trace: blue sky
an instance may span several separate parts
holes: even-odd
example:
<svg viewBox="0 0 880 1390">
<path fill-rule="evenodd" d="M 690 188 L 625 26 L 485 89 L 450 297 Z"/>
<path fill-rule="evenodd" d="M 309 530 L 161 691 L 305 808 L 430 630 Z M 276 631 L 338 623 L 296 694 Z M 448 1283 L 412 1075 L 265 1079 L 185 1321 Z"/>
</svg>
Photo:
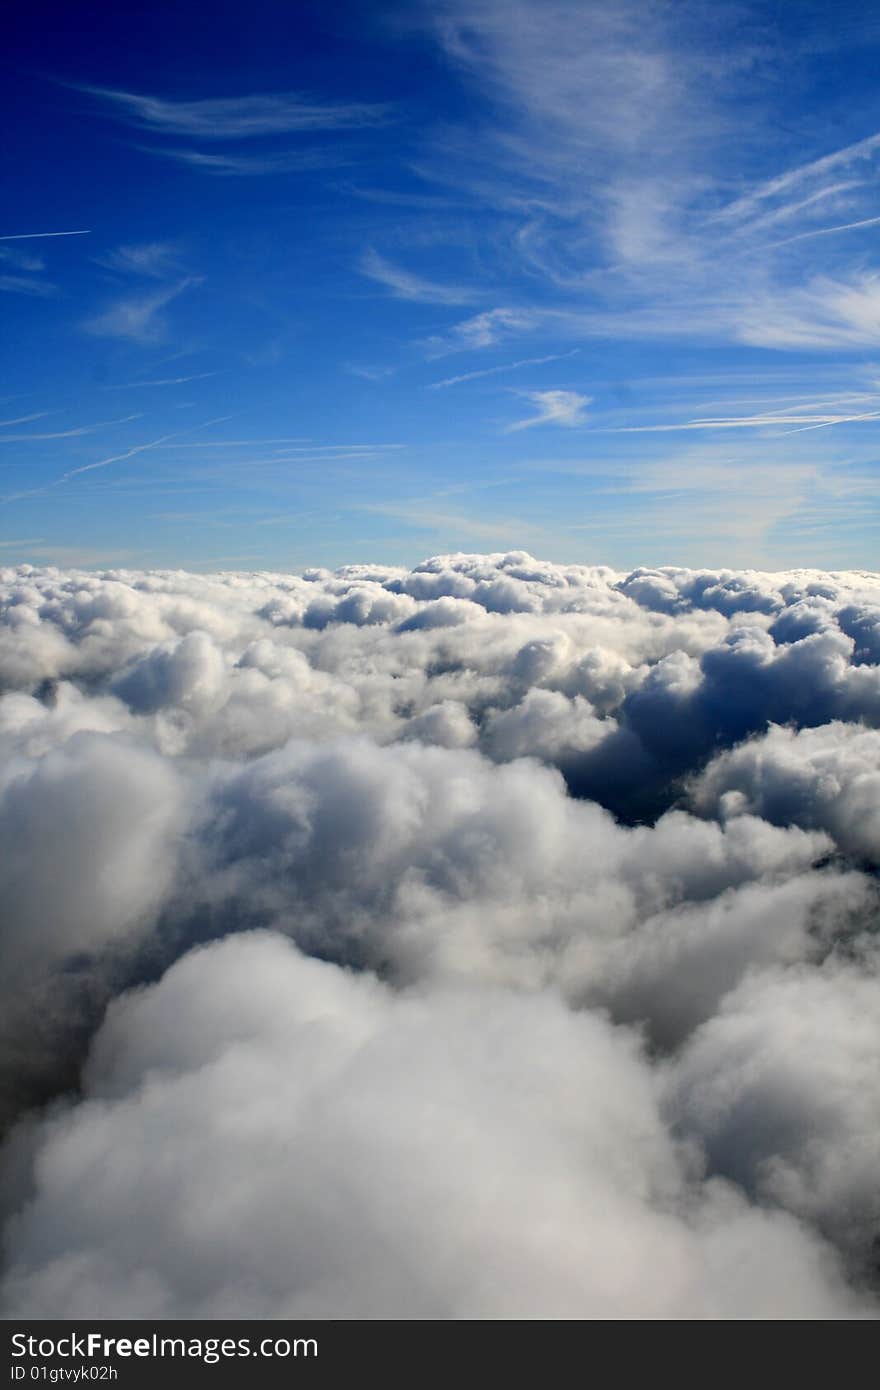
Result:
<svg viewBox="0 0 880 1390">
<path fill-rule="evenodd" d="M 410 563 L 436 551 L 521 549 L 562 561 L 876 568 L 880 423 L 880 17 L 860 5 L 587 3 L 583 0 L 438 0 L 403 3 L 46 5 L 12 4 L 2 65 L 5 190 L 0 260 L 3 371 L 0 386 L 0 560 L 59 564 L 278 569 L 375 561 Z"/>
</svg>

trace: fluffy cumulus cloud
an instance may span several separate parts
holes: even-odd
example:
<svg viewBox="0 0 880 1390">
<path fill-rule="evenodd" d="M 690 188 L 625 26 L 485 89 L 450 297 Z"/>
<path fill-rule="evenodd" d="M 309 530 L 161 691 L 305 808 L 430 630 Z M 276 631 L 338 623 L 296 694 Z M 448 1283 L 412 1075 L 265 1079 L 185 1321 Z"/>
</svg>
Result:
<svg viewBox="0 0 880 1390">
<path fill-rule="evenodd" d="M 767 732 L 717 756 L 694 780 L 691 799 L 697 810 L 728 820 L 745 813 L 756 814 L 777 825 L 792 823 L 819 828 L 830 834 L 841 851 L 880 869 L 880 729 L 836 721 L 816 728 L 800 729 L 771 725 Z"/>
<path fill-rule="evenodd" d="M 37 1166 L 36 1197 L 10 1224 L 17 1252 L 8 1281 L 11 1310 L 124 1313 L 135 1306 L 143 1316 L 421 1316 L 426 1317 L 839 1315 L 866 1310 L 846 1287 L 831 1251 L 786 1213 L 751 1206 L 730 1184 L 693 1182 L 660 1114 L 658 1094 L 633 1038 L 592 1014 L 567 1011 L 554 997 L 483 990 L 399 995 L 368 977 L 302 957 L 277 936 L 243 936 L 186 956 L 156 987 L 113 1005 L 89 1063 L 84 1100 L 45 1125 Z"/>
<path fill-rule="evenodd" d="M 378 565 L 290 574 L 78 573 L 24 568 L 0 572 L 1 929 L 4 953 L 0 1077 L 7 1193 L 4 1310 L 43 1316 L 836 1317 L 877 1316 L 880 959 L 876 943 L 880 849 L 880 578 L 867 574 L 606 569 L 555 565 L 518 553 L 437 557 L 411 571 Z"/>
</svg>

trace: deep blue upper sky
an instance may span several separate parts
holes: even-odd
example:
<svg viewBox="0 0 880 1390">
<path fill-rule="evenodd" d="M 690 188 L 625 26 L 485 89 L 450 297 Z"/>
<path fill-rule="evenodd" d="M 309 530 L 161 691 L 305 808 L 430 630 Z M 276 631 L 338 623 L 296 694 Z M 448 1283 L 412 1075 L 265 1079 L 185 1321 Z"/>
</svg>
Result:
<svg viewBox="0 0 880 1390">
<path fill-rule="evenodd" d="M 296 568 L 368 561 L 412 562 L 434 551 L 524 548 L 549 558 L 595 562 L 876 568 L 880 421 L 880 16 L 860 4 L 631 4 L 624 0 L 408 0 L 404 3 L 41 4 L 32 0 L 7 12 L 2 73 L 5 174 L 0 269 L 4 323 L 0 393 L 1 561 L 93 565 Z"/>
</svg>

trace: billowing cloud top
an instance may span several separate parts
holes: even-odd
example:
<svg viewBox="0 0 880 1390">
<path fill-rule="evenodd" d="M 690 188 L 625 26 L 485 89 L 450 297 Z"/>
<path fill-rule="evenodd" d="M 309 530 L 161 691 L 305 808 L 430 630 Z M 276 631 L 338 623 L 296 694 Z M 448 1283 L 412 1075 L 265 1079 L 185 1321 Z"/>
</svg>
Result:
<svg viewBox="0 0 880 1390">
<path fill-rule="evenodd" d="M 876 929 L 880 826 L 880 576 L 858 573 L 634 570 L 553 565 L 516 553 L 438 556 L 413 570 L 368 565 L 288 574 L 80 573 L 24 568 L 0 572 L 1 913 L 6 977 L 0 1059 L 9 1184 L 4 1309 L 17 1316 L 876 1317 L 876 1174 L 880 1157 L 880 989 Z"/>
</svg>

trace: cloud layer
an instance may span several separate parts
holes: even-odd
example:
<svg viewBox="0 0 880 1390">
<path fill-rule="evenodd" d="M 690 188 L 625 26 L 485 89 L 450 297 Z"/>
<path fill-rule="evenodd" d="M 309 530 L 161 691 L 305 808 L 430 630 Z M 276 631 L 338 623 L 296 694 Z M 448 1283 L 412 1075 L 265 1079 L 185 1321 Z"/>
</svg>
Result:
<svg viewBox="0 0 880 1390">
<path fill-rule="evenodd" d="M 554 565 L 514 553 L 440 556 L 414 569 L 357 565 L 299 575 L 1 571 L 0 704 L 3 947 L 8 966 L 0 1044 L 0 1100 L 9 1132 L 6 1309 L 41 1316 L 834 1317 L 875 1316 L 877 1214 L 873 1182 L 880 1154 L 877 787 L 880 774 L 880 578 L 859 573 L 633 570 Z"/>
</svg>

